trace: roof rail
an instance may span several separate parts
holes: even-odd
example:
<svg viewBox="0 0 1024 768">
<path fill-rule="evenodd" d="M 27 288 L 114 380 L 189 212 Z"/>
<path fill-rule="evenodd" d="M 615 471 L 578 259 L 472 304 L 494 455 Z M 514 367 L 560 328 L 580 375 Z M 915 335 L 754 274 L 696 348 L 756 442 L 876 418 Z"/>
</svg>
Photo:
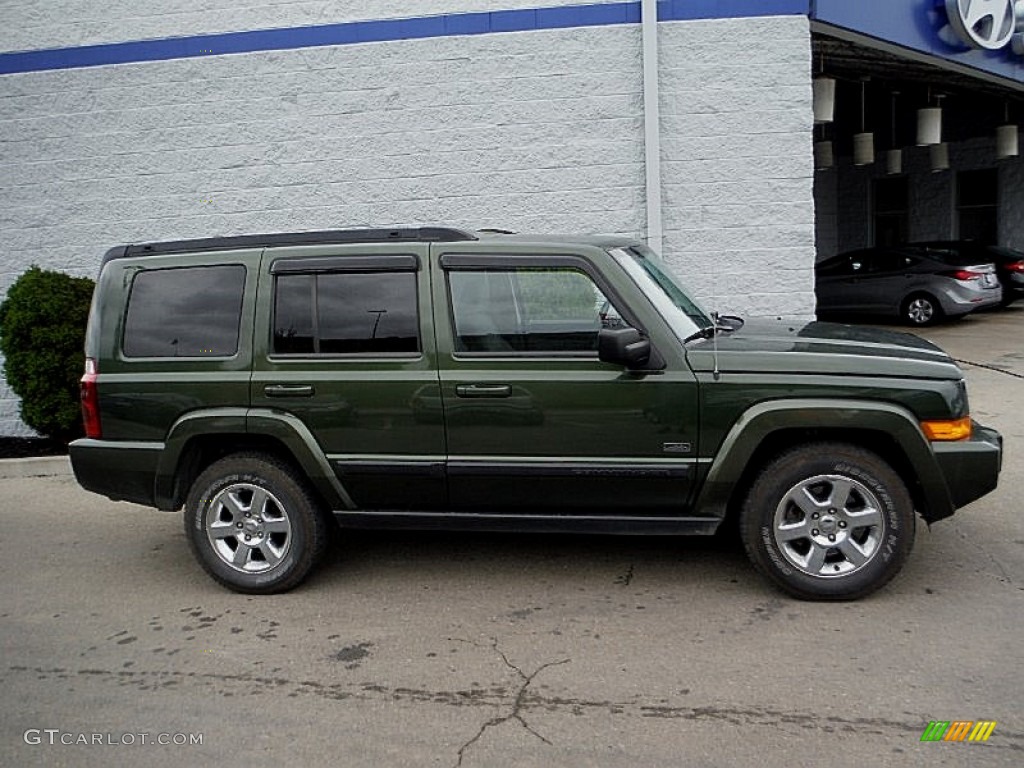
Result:
<svg viewBox="0 0 1024 768">
<path fill-rule="evenodd" d="M 130 245 L 109 250 L 104 258 L 104 263 L 114 258 L 177 253 L 192 251 L 205 251 L 301 245 L 397 242 L 453 242 L 478 240 L 471 232 L 456 229 L 439 227 L 421 227 L 414 228 L 330 230 L 288 233 L 259 234 L 195 239 Z"/>
</svg>

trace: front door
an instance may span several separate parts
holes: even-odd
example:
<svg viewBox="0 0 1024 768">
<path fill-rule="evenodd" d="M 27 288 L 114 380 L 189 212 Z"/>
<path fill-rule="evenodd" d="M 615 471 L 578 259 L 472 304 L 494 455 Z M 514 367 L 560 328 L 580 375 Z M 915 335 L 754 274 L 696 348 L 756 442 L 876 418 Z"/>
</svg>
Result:
<svg viewBox="0 0 1024 768">
<path fill-rule="evenodd" d="M 645 326 L 638 308 L 625 306 L 590 258 L 570 253 L 521 253 L 497 245 L 451 244 L 432 265 L 441 386 L 448 441 L 448 475 L 450 503 L 454 511 L 504 514 L 685 516 L 696 462 L 697 426 L 696 382 L 678 350 L 664 350 L 668 364 L 662 373 L 631 373 L 597 359 L 597 334 L 602 327 Z"/>
</svg>

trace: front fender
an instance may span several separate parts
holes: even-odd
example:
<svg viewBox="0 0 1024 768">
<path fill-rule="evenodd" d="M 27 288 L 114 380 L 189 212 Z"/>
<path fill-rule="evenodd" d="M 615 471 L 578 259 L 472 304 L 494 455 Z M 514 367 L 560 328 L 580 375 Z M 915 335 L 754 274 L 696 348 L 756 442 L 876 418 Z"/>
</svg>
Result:
<svg viewBox="0 0 1024 768">
<path fill-rule="evenodd" d="M 893 440 L 902 451 L 918 479 L 925 509 L 921 510 L 927 521 L 938 520 L 953 514 L 955 507 L 946 481 L 933 450 L 912 413 L 901 406 L 877 401 L 802 399 L 761 402 L 743 413 L 727 434 L 707 475 L 696 504 L 696 514 L 721 519 L 725 517 L 728 503 L 758 447 L 775 433 L 790 429 L 871 432 L 877 432 Z"/>
</svg>

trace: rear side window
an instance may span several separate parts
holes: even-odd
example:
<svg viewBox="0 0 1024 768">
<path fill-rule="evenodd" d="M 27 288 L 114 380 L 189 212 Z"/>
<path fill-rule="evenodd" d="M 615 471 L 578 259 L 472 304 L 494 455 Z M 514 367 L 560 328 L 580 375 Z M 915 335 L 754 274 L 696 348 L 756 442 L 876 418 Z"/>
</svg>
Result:
<svg viewBox="0 0 1024 768">
<path fill-rule="evenodd" d="M 131 287 L 123 339 L 123 352 L 126 357 L 224 357 L 237 353 L 246 270 L 242 265 L 146 270 L 137 274 Z"/>
<path fill-rule="evenodd" d="M 416 272 L 385 271 L 370 273 L 345 272 L 312 274 L 284 274 L 276 277 L 273 350 L 277 354 L 417 354 L 420 348 L 418 311 L 416 293 Z"/>
</svg>

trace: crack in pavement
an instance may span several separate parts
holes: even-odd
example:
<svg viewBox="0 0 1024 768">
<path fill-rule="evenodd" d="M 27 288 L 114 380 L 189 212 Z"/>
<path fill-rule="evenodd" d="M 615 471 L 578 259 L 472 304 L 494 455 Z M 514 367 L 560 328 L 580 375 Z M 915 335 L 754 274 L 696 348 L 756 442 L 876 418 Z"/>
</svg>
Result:
<svg viewBox="0 0 1024 768">
<path fill-rule="evenodd" d="M 525 730 L 547 745 L 551 745 L 551 741 L 546 738 L 531 727 L 522 715 L 522 710 L 525 705 L 527 690 L 535 678 L 546 669 L 563 664 L 570 663 L 571 659 L 567 658 L 556 661 L 544 663 L 528 675 L 519 667 L 511 663 L 506 655 L 500 648 L 496 638 L 491 638 L 490 649 L 497 653 L 505 665 L 516 673 L 522 681 L 512 706 L 512 711 L 506 715 L 492 718 L 483 723 L 475 735 L 458 749 L 457 756 L 456 768 L 461 767 L 467 750 L 480 740 L 488 729 L 500 726 L 507 722 L 514 720 L 520 724 Z M 467 643 L 482 648 L 481 644 L 461 638 L 451 638 L 451 640 Z"/>
<path fill-rule="evenodd" d="M 1010 584 L 1012 586 L 1016 586 L 1014 580 L 1009 571 L 1002 563 L 999 559 L 992 554 L 989 549 L 978 544 L 974 537 L 968 536 L 959 525 L 957 520 L 954 519 L 949 521 L 954 532 L 963 540 L 966 545 L 974 548 L 994 565 L 995 569 L 1001 574 L 1001 579 L 998 575 L 995 580 Z"/>
<path fill-rule="evenodd" d="M 487 730 L 514 719 L 545 744 L 552 743 L 525 722 L 523 708 L 580 716 L 591 714 L 725 724 L 741 728 L 760 727 L 777 729 L 784 726 L 819 733 L 838 732 L 916 740 L 933 714 L 905 711 L 902 718 L 841 716 L 812 711 L 798 711 L 751 705 L 673 705 L 666 703 L 651 704 L 638 695 L 615 701 L 542 695 L 528 690 L 533 680 L 546 668 L 570 662 L 570 658 L 544 664 L 528 676 L 510 662 L 498 647 L 460 640 L 498 653 L 507 667 L 513 670 L 521 682 L 509 714 L 489 719 L 460 750 L 462 756 Z M 0 686 L 9 687 L 13 677 L 31 677 L 35 685 L 47 681 L 89 680 L 147 691 L 179 690 L 202 687 L 221 697 L 273 695 L 291 697 L 312 696 L 331 701 L 382 701 L 449 706 L 499 707 L 507 703 L 513 692 L 502 686 L 450 691 L 388 686 L 369 682 L 330 683 L 319 680 L 297 680 L 284 677 L 173 670 L 142 670 L 9 665 L 0 675 Z M 1024 732 L 1013 730 L 1001 722 L 986 749 L 1024 754 Z"/>
</svg>

